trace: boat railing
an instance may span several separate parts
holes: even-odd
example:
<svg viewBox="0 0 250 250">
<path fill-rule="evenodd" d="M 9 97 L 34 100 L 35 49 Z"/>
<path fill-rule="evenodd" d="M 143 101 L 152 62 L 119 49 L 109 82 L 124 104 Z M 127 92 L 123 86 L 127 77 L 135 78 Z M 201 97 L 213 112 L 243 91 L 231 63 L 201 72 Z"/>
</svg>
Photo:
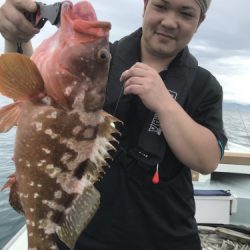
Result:
<svg viewBox="0 0 250 250">
<path fill-rule="evenodd" d="M 226 171 L 230 172 L 234 170 L 231 169 L 230 171 L 230 166 L 235 168 L 235 165 L 240 166 L 240 168 L 238 168 L 239 173 L 243 173 L 242 172 L 250 174 L 250 153 L 244 152 L 233 152 L 225 151 L 224 155 L 218 167 L 215 171 L 220 171 L 220 169 L 222 169 L 225 164 L 228 170 Z M 201 175 L 197 172 L 192 170 L 192 180 L 195 181 L 199 181 Z"/>
<path fill-rule="evenodd" d="M 221 161 L 221 164 L 227 164 L 242 165 L 246 165 L 250 166 L 250 153 L 234 152 L 225 152 L 224 156 Z"/>
</svg>

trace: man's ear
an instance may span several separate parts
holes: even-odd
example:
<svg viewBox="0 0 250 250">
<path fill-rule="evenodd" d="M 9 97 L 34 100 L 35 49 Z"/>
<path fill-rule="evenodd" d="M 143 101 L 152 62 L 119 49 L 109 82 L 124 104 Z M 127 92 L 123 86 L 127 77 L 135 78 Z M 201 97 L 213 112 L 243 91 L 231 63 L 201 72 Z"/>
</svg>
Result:
<svg viewBox="0 0 250 250">
<path fill-rule="evenodd" d="M 205 19 L 206 16 L 205 15 L 201 15 L 198 25 L 196 31 L 197 31 L 201 24 Z"/>
<path fill-rule="evenodd" d="M 148 0 L 144 0 L 144 6 L 143 15 L 144 17 L 145 10 L 148 3 Z"/>
<path fill-rule="evenodd" d="M 201 23 L 205 20 L 206 16 L 204 13 L 203 16 L 202 14 L 199 21 L 199 25 L 198 25 L 199 27 Z"/>
</svg>

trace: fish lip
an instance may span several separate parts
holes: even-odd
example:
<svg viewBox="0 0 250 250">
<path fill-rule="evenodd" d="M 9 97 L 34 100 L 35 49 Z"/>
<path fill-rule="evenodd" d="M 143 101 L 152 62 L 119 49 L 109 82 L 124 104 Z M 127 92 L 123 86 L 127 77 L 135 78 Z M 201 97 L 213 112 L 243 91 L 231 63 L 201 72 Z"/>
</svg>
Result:
<svg viewBox="0 0 250 250">
<path fill-rule="evenodd" d="M 109 34 L 109 30 L 111 29 L 111 24 L 110 22 L 100 21 L 79 20 L 78 20 L 74 23 L 73 24 L 73 28 L 76 33 L 80 34 L 81 38 L 79 37 L 80 40 L 83 39 L 84 43 L 94 41 L 97 39 L 104 38 L 108 38 Z"/>
<path fill-rule="evenodd" d="M 89 21 L 92 22 L 93 26 L 95 27 L 107 29 L 111 29 L 111 23 L 106 21 Z"/>
<path fill-rule="evenodd" d="M 91 28 L 97 28 L 110 30 L 111 28 L 111 23 L 106 21 L 100 21 L 94 20 L 96 21 L 90 20 L 92 21 L 88 20 L 80 20 L 81 23 L 85 26 L 89 26 Z"/>
</svg>

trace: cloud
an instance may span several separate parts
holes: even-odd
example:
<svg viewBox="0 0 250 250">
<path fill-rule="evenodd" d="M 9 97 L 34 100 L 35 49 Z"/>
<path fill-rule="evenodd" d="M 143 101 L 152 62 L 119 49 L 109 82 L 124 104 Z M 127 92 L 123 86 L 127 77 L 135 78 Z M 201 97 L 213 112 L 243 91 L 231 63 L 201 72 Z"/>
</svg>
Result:
<svg viewBox="0 0 250 250">
<path fill-rule="evenodd" d="M 218 1 L 214 0 L 207 14 L 206 20 L 202 23 L 197 35 L 198 40 L 206 40 L 209 45 L 213 47 L 220 47 L 225 50 L 236 49 L 250 49 L 249 43 L 250 35 L 249 29 L 250 17 L 249 12 L 250 4 L 250 0 L 240 0 L 234 1 L 222 0 Z"/>
<path fill-rule="evenodd" d="M 217 1 L 215 0 L 208 11 L 206 19 L 201 25 L 190 46 L 192 52 L 198 59 L 200 64 L 212 72 L 223 86 L 224 92 L 224 99 L 228 101 L 232 101 L 240 103 L 250 103 L 250 42 L 250 32 L 248 32 L 249 28 L 250 18 L 249 12 L 250 4 L 250 0 L 243 0 L 231 1 L 223 0 Z"/>
<path fill-rule="evenodd" d="M 124 36 L 129 34 L 137 28 L 141 26 L 142 21 L 143 5 L 143 0 L 110 0 L 105 2 L 98 0 L 92 0 L 91 2 L 95 8 L 97 15 L 98 19 L 103 20 L 110 21 L 112 24 L 112 28 L 110 34 L 110 40 L 113 41 L 117 40 Z M 73 2 L 78 2 L 74 0 Z"/>
<path fill-rule="evenodd" d="M 247 93 L 250 93 L 250 42 L 250 34 L 249 29 L 250 17 L 249 13 L 250 5 L 250 0 L 239 0 L 235 1 L 223 0 L 213 0 L 204 22 L 202 23 L 190 44 L 190 51 L 199 59 L 199 64 L 212 72 L 222 85 L 224 90 L 224 99 L 239 102 L 250 103 L 250 98 Z M 98 19 L 112 22 L 112 29 L 110 35 L 110 40 L 114 41 L 130 33 L 142 25 L 143 0 L 110 0 L 106 1 L 100 0 L 89 0 L 93 5 L 97 13 Z M 56 29 L 49 24 L 46 24 L 42 31 L 32 40 L 35 47 L 46 37 L 54 33 Z M 0 40 L 0 51 L 3 51 L 3 39 Z M 50 4 L 57 1 L 41 0 L 45 3 Z M 0 0 L 0 6 L 4 1 Z M 76 0 L 71 1 L 76 3 Z"/>
</svg>

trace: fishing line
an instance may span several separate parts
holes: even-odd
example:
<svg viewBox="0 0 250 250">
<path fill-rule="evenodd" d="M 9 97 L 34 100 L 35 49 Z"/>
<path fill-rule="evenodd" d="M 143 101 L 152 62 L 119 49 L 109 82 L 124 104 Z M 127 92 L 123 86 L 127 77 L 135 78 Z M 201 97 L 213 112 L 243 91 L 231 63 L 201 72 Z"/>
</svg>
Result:
<svg viewBox="0 0 250 250">
<path fill-rule="evenodd" d="M 122 95 L 123 97 L 124 89 L 124 83 L 123 81 L 121 91 L 120 92 L 115 106 L 114 111 L 112 115 L 115 116 L 117 111 L 117 109 L 119 105 Z"/>
</svg>

